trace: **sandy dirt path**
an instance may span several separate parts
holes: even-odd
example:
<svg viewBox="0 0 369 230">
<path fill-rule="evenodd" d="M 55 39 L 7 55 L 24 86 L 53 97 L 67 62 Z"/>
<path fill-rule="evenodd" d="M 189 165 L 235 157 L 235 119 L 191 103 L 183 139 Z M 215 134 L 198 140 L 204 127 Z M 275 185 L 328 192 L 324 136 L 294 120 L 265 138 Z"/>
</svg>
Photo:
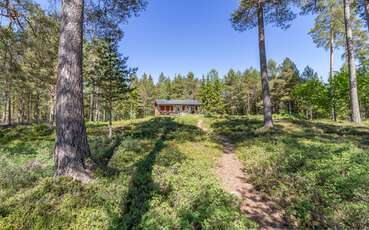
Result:
<svg viewBox="0 0 369 230">
<path fill-rule="evenodd" d="M 218 176 L 224 190 L 240 198 L 241 202 L 241 211 L 247 215 L 251 219 L 258 223 L 261 230 L 282 229 L 292 229 L 283 218 L 283 211 L 276 208 L 277 206 L 272 200 L 258 192 L 251 183 L 249 183 L 242 164 L 237 158 L 234 152 L 234 145 L 229 140 L 229 139 L 223 136 L 217 136 L 218 141 L 223 145 L 224 153 L 218 162 L 214 173 Z M 209 131 L 204 126 L 202 120 L 198 120 L 197 127 L 205 131 Z"/>
</svg>

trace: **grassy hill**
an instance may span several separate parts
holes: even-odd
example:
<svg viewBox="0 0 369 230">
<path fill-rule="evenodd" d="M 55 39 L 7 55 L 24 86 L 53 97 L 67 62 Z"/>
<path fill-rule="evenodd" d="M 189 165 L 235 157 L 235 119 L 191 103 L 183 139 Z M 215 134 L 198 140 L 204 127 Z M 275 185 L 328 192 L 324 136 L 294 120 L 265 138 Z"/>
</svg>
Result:
<svg viewBox="0 0 369 230">
<path fill-rule="evenodd" d="M 293 119 L 280 119 L 275 122 L 275 128 L 269 132 L 257 129 L 263 125 L 259 117 L 206 118 L 197 116 L 185 116 L 175 118 L 152 118 L 114 123 L 114 140 L 110 143 L 105 137 L 107 132 L 105 124 L 88 124 L 88 132 L 92 155 L 89 160 L 89 165 L 94 165 L 94 181 L 86 186 L 65 177 L 57 181 L 53 180 L 53 164 L 52 153 L 54 141 L 54 130 L 41 125 L 0 128 L 0 229 L 188 229 L 250 229 L 257 228 L 256 224 L 239 212 L 239 200 L 234 196 L 224 192 L 212 171 L 218 158 L 224 152 L 213 136 L 226 135 L 235 144 L 238 157 L 244 164 L 251 181 L 257 188 L 275 199 L 287 212 L 287 218 L 302 228 L 326 228 L 335 226 L 360 227 L 369 226 L 369 126 L 354 127 L 346 123 L 334 124 L 328 121 L 311 122 Z M 209 133 L 196 128 L 196 122 L 202 118 Z"/>
<path fill-rule="evenodd" d="M 255 224 L 239 212 L 239 202 L 232 196 L 223 192 L 211 171 L 218 156 L 222 155 L 222 150 L 208 135 L 191 124 L 191 119 L 180 120 L 171 118 L 153 118 L 114 124 L 116 134 L 112 143 L 105 139 L 106 127 L 102 124 L 88 124 L 88 130 L 92 154 L 91 159 L 96 165 L 94 182 L 85 186 L 65 178 L 53 182 L 53 161 L 52 156 L 54 132 L 45 126 L 21 126 L 0 129 L 0 229 L 159 229 L 244 229 L 255 228 Z"/>
</svg>

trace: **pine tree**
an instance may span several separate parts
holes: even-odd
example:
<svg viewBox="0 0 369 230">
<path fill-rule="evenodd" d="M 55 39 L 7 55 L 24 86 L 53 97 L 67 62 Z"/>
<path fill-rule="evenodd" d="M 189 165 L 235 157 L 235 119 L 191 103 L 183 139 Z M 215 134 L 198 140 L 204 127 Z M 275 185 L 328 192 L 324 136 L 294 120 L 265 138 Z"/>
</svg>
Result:
<svg viewBox="0 0 369 230">
<path fill-rule="evenodd" d="M 231 69 L 228 72 L 224 79 L 224 95 L 225 107 L 227 111 L 227 113 L 232 114 L 232 115 L 239 114 L 241 110 L 242 100 L 242 88 L 241 78 L 240 74 Z"/>
<path fill-rule="evenodd" d="M 347 57 L 348 62 L 348 66 L 350 77 L 350 89 L 351 111 L 351 118 L 353 122 L 357 123 L 361 123 L 360 109 L 359 104 L 357 89 L 356 71 L 355 60 L 354 47 L 352 31 L 352 24 L 351 11 L 350 7 L 351 1 L 349 0 L 343 0 L 345 29 Z"/>
<path fill-rule="evenodd" d="M 262 89 L 260 78 L 260 72 L 257 70 L 253 68 L 248 68 L 241 76 L 241 85 L 242 89 L 243 89 L 241 94 L 243 99 L 243 113 L 250 114 L 257 114 L 259 111 L 260 104 L 262 106 L 263 102 L 262 101 Z"/>
<path fill-rule="evenodd" d="M 54 153 L 55 165 L 55 176 L 69 176 L 82 181 L 88 181 L 90 177 L 86 174 L 84 162 L 85 158 L 89 153 L 89 149 L 84 121 L 83 104 L 82 51 L 83 46 L 84 0 L 63 0 L 61 13 L 62 19 L 60 33 L 58 63 L 58 75 L 56 99 L 56 131 L 57 135 Z M 116 0 L 107 0 L 98 5 L 92 4 L 92 12 L 100 12 L 94 24 L 92 20 L 88 20 L 97 27 L 102 24 L 98 22 L 107 22 L 115 28 L 120 28 L 116 25 L 124 21 L 133 13 L 138 13 L 144 6 L 144 1 L 133 1 L 129 2 Z M 110 33 L 102 26 L 104 34 Z M 108 12 L 105 10 L 109 8 Z"/>
<path fill-rule="evenodd" d="M 169 78 L 164 75 L 164 73 L 161 73 L 159 76 L 159 78 L 157 86 L 157 91 L 158 99 L 171 99 L 172 93 L 171 86 L 171 82 Z"/>
<path fill-rule="evenodd" d="M 222 92 L 223 94 L 223 85 L 216 70 L 213 69 L 207 74 L 206 79 L 203 79 L 200 89 L 200 96 L 202 103 L 203 108 L 210 114 L 222 114 L 224 111 L 224 102 Z"/>
<path fill-rule="evenodd" d="M 145 117 L 152 114 L 153 113 L 152 106 L 153 101 L 155 97 L 155 88 L 153 80 L 151 75 L 143 74 L 142 78 L 140 79 L 139 86 L 139 93 L 142 100 L 142 109 L 143 117 Z"/>
<path fill-rule="evenodd" d="M 138 117 L 140 102 L 138 88 L 138 80 L 136 74 L 132 74 L 131 76 L 130 83 L 130 90 L 128 96 L 127 102 L 127 106 L 129 113 L 129 118 L 136 118 Z"/>
<path fill-rule="evenodd" d="M 96 71 L 99 77 L 98 77 L 96 85 L 100 90 L 101 97 L 107 106 L 109 123 L 108 130 L 108 136 L 110 140 L 112 137 L 113 105 L 117 100 L 122 100 L 126 97 L 129 90 L 129 85 L 130 75 L 136 71 L 126 67 L 127 58 L 121 58 L 117 50 L 117 44 L 110 41 L 103 40 L 98 42 L 98 46 L 97 51 L 98 55 L 97 60 Z"/>
<path fill-rule="evenodd" d="M 310 66 L 306 66 L 303 71 L 301 75 L 301 80 L 303 81 L 307 81 L 313 79 L 318 79 L 318 75 Z"/>
<path fill-rule="evenodd" d="M 277 77 L 273 79 L 271 83 L 272 89 L 272 96 L 273 104 L 278 112 L 281 108 L 286 108 L 286 109 L 290 115 L 295 110 L 294 103 L 292 96 L 292 89 L 300 82 L 299 72 L 295 64 L 291 59 L 285 58 L 281 65 L 279 67 L 279 73 Z"/>
<path fill-rule="evenodd" d="M 337 47 L 341 46 L 346 49 L 344 10 L 342 6 L 342 1 L 328 0 L 319 0 L 314 6 L 310 7 L 308 11 L 317 13 L 318 14 L 316 18 L 314 27 L 310 30 L 310 34 L 318 47 L 322 47 L 330 50 L 330 64 L 329 79 L 333 78 L 334 72 L 333 67 L 334 51 Z M 359 20 L 353 15 L 351 18 L 352 30 L 353 50 L 362 64 L 367 58 L 368 60 L 369 50 L 366 33 L 362 31 L 362 26 Z M 335 104 L 332 100 L 332 120 L 336 120 Z M 335 89 L 331 87 L 330 91 L 333 96 Z"/>
<path fill-rule="evenodd" d="M 197 80 L 193 72 L 188 72 L 188 73 L 185 78 L 184 81 L 185 95 L 185 99 L 194 99 L 196 98 L 199 85 Z"/>
<path fill-rule="evenodd" d="M 290 9 L 290 1 L 278 1 L 276 2 L 272 0 L 262 1 L 264 0 L 253 1 L 241 0 L 239 8 L 233 13 L 232 20 L 234 28 L 241 31 L 258 26 L 259 44 L 260 66 L 260 71 L 262 84 L 264 115 L 264 127 L 268 128 L 273 127 L 272 114 L 272 108 L 269 89 L 266 52 L 265 47 L 265 35 L 264 22 L 266 18 L 266 23 L 273 23 L 282 28 L 287 28 L 289 22 L 295 18 L 295 14 Z"/>
<path fill-rule="evenodd" d="M 327 106 L 329 100 L 328 91 L 327 87 L 324 84 L 318 77 L 318 75 L 311 67 L 307 66 L 304 70 L 302 74 L 302 82 L 293 87 L 292 92 L 292 97 L 296 102 L 300 109 L 305 110 L 306 118 L 312 120 L 315 114 L 320 113 L 324 114 L 329 109 Z"/>
<path fill-rule="evenodd" d="M 343 10 L 339 2 L 335 0 L 320 0 L 315 7 L 318 14 L 315 20 L 314 26 L 309 33 L 312 37 L 314 42 L 318 47 L 322 47 L 329 50 L 330 56 L 330 60 L 329 77 L 330 79 L 333 75 L 334 50 L 340 45 L 343 38 L 344 32 L 343 14 Z"/>
<path fill-rule="evenodd" d="M 84 0 L 72 0 L 70 1 L 62 0 L 62 18 L 58 58 L 59 62 L 58 67 L 58 75 L 56 101 L 56 142 L 54 150 L 55 168 L 55 176 L 69 176 L 82 181 L 86 182 L 91 179 L 85 170 L 85 157 L 90 153 L 84 121 L 83 102 L 82 55 L 83 33 L 83 14 Z"/>
</svg>

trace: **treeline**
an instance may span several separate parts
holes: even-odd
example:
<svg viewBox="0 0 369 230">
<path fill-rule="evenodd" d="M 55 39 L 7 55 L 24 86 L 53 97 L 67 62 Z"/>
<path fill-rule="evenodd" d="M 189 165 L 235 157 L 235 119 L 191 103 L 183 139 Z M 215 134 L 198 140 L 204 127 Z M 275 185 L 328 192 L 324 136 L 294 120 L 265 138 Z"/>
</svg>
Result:
<svg viewBox="0 0 369 230">
<path fill-rule="evenodd" d="M 257 114 L 263 111 L 260 77 L 260 71 L 251 68 L 243 72 L 230 70 L 227 75 L 222 77 L 213 69 L 206 76 L 196 77 L 191 72 L 186 75 L 166 76 L 162 73 L 155 84 L 152 76 L 145 74 L 140 78 L 135 75 L 136 70 L 126 67 L 127 58 L 120 55 L 117 50 L 117 39 L 111 39 L 111 31 L 100 38 L 95 35 L 85 40 L 83 61 L 85 120 L 96 121 L 118 120 L 153 115 L 152 104 L 154 99 L 198 99 L 202 101 L 205 109 L 208 113 L 233 114 Z M 2 64 L 0 66 L 2 74 L 0 79 L 2 122 L 9 124 L 13 122 L 23 123 L 40 122 L 54 123 L 55 117 L 56 84 L 57 74 L 57 56 L 59 39 L 60 19 L 57 13 L 47 13 L 35 4 L 23 5 L 31 13 L 25 22 L 21 20 L 8 27 L 1 27 L 0 53 Z M 331 64 L 329 81 L 325 84 L 309 66 L 300 73 L 292 61 L 287 58 L 279 65 L 272 60 L 267 63 L 271 102 L 273 113 L 293 114 L 310 118 L 327 117 L 347 119 L 350 115 L 349 94 L 349 78 L 347 65 L 343 66 L 340 71 L 334 73 Z M 320 47 L 330 49 L 332 58 L 334 50 L 340 46 L 344 47 L 344 22 L 337 17 L 343 14 L 343 8 L 338 5 L 329 5 L 329 10 L 319 10 L 315 25 L 310 32 L 314 42 Z M 368 39 L 360 21 L 354 18 L 353 23 L 356 54 L 360 63 L 358 70 L 358 87 L 361 112 L 364 117 L 368 117 L 368 79 L 367 75 L 368 63 Z M 304 12 L 310 12 L 307 7 Z M 331 16 L 337 16 L 333 20 Z"/>
<path fill-rule="evenodd" d="M 12 21 L 9 25 L 0 27 L 0 73 L 0 108 L 2 112 L 2 122 L 9 124 L 13 122 L 23 123 L 40 122 L 46 121 L 53 123 L 55 115 L 55 103 L 56 89 L 58 48 L 59 38 L 59 24 L 60 20 L 56 13 L 47 14 L 38 6 L 25 1 L 24 5 L 20 4 L 18 6 L 22 6 L 24 11 L 31 12 L 27 19 L 21 17 L 16 21 Z"/>
<path fill-rule="evenodd" d="M 126 63 L 128 58 L 119 54 L 116 42 L 106 39 L 94 39 L 89 42 L 85 40 L 84 49 L 83 73 L 84 77 L 84 115 L 86 120 L 98 122 L 137 118 L 153 115 L 153 103 L 155 99 L 197 99 L 201 101 L 205 112 L 209 114 L 227 114 L 234 115 L 263 114 L 262 90 L 260 78 L 260 71 L 254 68 L 250 68 L 244 71 L 231 70 L 224 76 L 220 76 L 216 70 L 211 70 L 204 76 L 195 76 L 193 72 L 183 75 L 167 76 L 163 73 L 154 77 L 148 74 L 144 74 L 139 78 L 136 73 L 136 69 L 127 67 Z M 34 23 L 41 21 L 48 24 L 48 28 L 43 27 L 39 28 L 37 37 L 32 35 L 31 26 L 26 26 L 24 30 L 10 33 L 7 42 L 11 42 L 13 49 L 9 50 L 0 49 L 4 58 L 9 57 L 8 62 L 1 66 L 4 73 L 1 86 L 1 100 L 2 122 L 9 124 L 13 122 L 21 123 L 46 122 L 53 126 L 55 119 L 55 93 L 58 38 L 55 34 L 58 29 L 58 17 L 54 15 L 45 15 L 41 10 L 33 17 Z M 267 66 L 269 75 L 270 95 L 273 113 L 282 114 L 288 114 L 308 119 L 320 118 L 345 119 L 350 119 L 349 77 L 347 65 L 343 65 L 339 71 L 333 72 L 328 81 L 324 82 L 312 68 L 308 66 L 301 71 L 291 59 L 285 58 L 283 62 L 279 64 L 272 59 L 268 61 Z M 364 118 L 369 117 L 369 78 L 368 72 L 369 66 L 367 61 L 362 61 L 357 71 L 359 97 L 361 113 Z"/>
<path fill-rule="evenodd" d="M 220 76 L 215 69 L 209 71 L 205 76 L 197 77 L 191 71 L 187 75 L 178 74 L 174 76 L 167 76 L 162 72 L 155 83 L 153 75 L 144 74 L 139 78 L 134 74 L 131 78 L 131 89 L 126 95 L 126 99 L 116 101 L 114 119 L 128 119 L 153 115 L 153 103 L 155 99 L 196 99 L 200 100 L 206 113 L 213 114 L 245 115 L 250 114 L 262 114 L 263 110 L 262 95 L 262 90 L 259 71 L 253 67 L 243 71 L 229 70 L 225 76 Z M 344 119 L 350 119 L 349 80 L 347 66 L 343 65 L 340 71 L 335 72 L 329 81 L 324 81 L 311 67 L 306 66 L 301 72 L 290 58 L 285 58 L 283 62 L 278 64 L 273 60 L 268 60 L 268 67 L 272 108 L 274 114 L 287 114 L 309 119 L 321 118 Z M 369 80 L 367 68 L 363 65 L 358 71 L 359 98 L 361 106 L 361 113 L 364 118 L 369 117 Z M 86 100 L 86 110 L 91 107 L 91 103 Z M 97 94 L 89 95 L 97 99 Z"/>
<path fill-rule="evenodd" d="M 214 69 L 204 76 L 196 76 L 191 72 L 185 75 L 165 76 L 162 72 L 161 76 L 155 76 L 156 83 L 151 75 L 137 76 L 136 69 L 127 67 L 127 58 L 117 52 L 117 43 L 121 35 L 112 28 L 106 31 L 87 26 L 84 44 L 83 69 L 84 85 L 84 116 L 87 121 L 108 121 L 141 117 L 153 115 L 152 103 L 154 99 L 200 99 L 207 113 L 231 114 L 238 115 L 263 113 L 262 89 L 259 70 L 252 68 L 242 71 L 231 70 L 224 76 L 220 76 Z M 1 122 L 6 124 L 17 123 L 47 122 L 52 125 L 55 121 L 56 88 L 60 23 L 60 16 L 55 12 L 45 12 L 38 5 L 29 3 L 21 6 L 29 12 L 27 20 L 21 18 L 10 25 L 1 27 L 0 58 L 1 62 L 0 93 Z M 343 16 L 343 8 L 338 4 L 321 3 L 317 12 L 306 6 L 303 13 L 316 12 L 317 16 L 310 34 L 317 46 L 330 50 L 330 71 L 327 82 L 323 82 L 309 66 L 300 72 L 293 61 L 287 58 L 279 65 L 271 59 L 267 64 L 267 69 L 270 92 L 271 109 L 273 113 L 290 114 L 311 119 L 318 118 L 349 119 L 351 115 L 349 69 L 347 63 L 338 71 L 333 71 L 333 62 L 335 51 L 338 47 L 346 48 Z M 369 52 L 368 37 L 362 22 L 354 15 L 352 20 L 355 45 L 355 54 L 358 59 L 357 76 L 358 93 L 361 115 L 365 118 L 369 117 L 368 58 Z M 347 54 L 343 56 L 347 61 Z M 95 25 L 90 19 L 89 23 Z"/>
</svg>

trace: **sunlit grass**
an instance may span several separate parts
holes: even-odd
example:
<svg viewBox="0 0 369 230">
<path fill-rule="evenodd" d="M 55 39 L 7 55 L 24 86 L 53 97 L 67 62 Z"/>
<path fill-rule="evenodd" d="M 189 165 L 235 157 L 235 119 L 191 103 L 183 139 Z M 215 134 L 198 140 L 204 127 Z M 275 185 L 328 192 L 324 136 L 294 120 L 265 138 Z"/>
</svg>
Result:
<svg viewBox="0 0 369 230">
<path fill-rule="evenodd" d="M 287 210 L 287 217 L 303 228 L 327 228 L 340 225 L 349 228 L 355 226 L 360 228 L 368 225 L 369 173 L 369 130 L 367 120 L 360 127 L 348 122 L 334 123 L 328 120 L 306 121 L 284 116 L 275 116 L 275 128 L 266 132 L 258 131 L 262 124 L 262 116 L 228 116 L 208 117 L 200 115 L 152 118 L 114 122 L 114 141 L 107 140 L 107 123 L 87 123 L 87 130 L 92 154 L 90 158 L 96 165 L 93 184 L 83 185 L 65 178 L 54 182 L 52 154 L 56 132 L 46 126 L 19 126 L 0 129 L 0 229 L 86 229 L 126 229 L 134 226 L 139 229 L 161 228 L 176 229 L 202 228 L 207 229 L 247 229 L 257 227 L 239 212 L 237 199 L 223 191 L 213 173 L 217 158 L 223 154 L 221 145 L 213 137 L 217 135 L 227 136 L 234 144 L 237 155 L 244 164 L 249 179 L 259 190 L 268 194 Z M 203 121 L 206 132 L 195 127 L 199 120 Z"/>
<path fill-rule="evenodd" d="M 368 201 L 369 195 L 369 171 L 369 129 L 367 125 L 358 126 L 348 122 L 341 122 L 337 123 L 327 120 L 307 121 L 295 119 L 275 119 L 275 127 L 267 133 L 260 133 L 256 130 L 262 126 L 262 118 L 250 117 L 231 117 L 212 124 L 214 132 L 220 135 L 228 136 L 236 146 L 236 152 L 240 160 L 244 163 L 246 172 L 249 176 L 249 180 L 260 190 L 277 200 L 282 207 L 287 210 L 287 218 L 296 223 L 302 228 L 331 228 L 338 226 L 345 228 L 364 228 L 369 225 L 369 205 Z"/>
<path fill-rule="evenodd" d="M 114 137 L 112 142 L 106 138 L 107 130 L 107 123 L 87 123 L 91 153 L 90 160 L 95 161 L 94 181 L 90 184 L 84 185 L 66 178 L 53 181 L 53 164 L 52 153 L 55 135 L 54 131 L 38 132 L 36 126 L 19 126 L 1 131 L 0 174 L 0 229 L 129 229 L 133 227 L 137 229 L 253 229 L 257 226 L 240 213 L 238 200 L 223 191 L 212 172 L 216 160 L 222 153 L 220 146 L 212 141 L 207 134 L 195 126 L 200 116 L 184 116 L 174 118 L 166 117 L 114 122 Z M 23 147 L 33 151 L 24 152 Z"/>
</svg>

